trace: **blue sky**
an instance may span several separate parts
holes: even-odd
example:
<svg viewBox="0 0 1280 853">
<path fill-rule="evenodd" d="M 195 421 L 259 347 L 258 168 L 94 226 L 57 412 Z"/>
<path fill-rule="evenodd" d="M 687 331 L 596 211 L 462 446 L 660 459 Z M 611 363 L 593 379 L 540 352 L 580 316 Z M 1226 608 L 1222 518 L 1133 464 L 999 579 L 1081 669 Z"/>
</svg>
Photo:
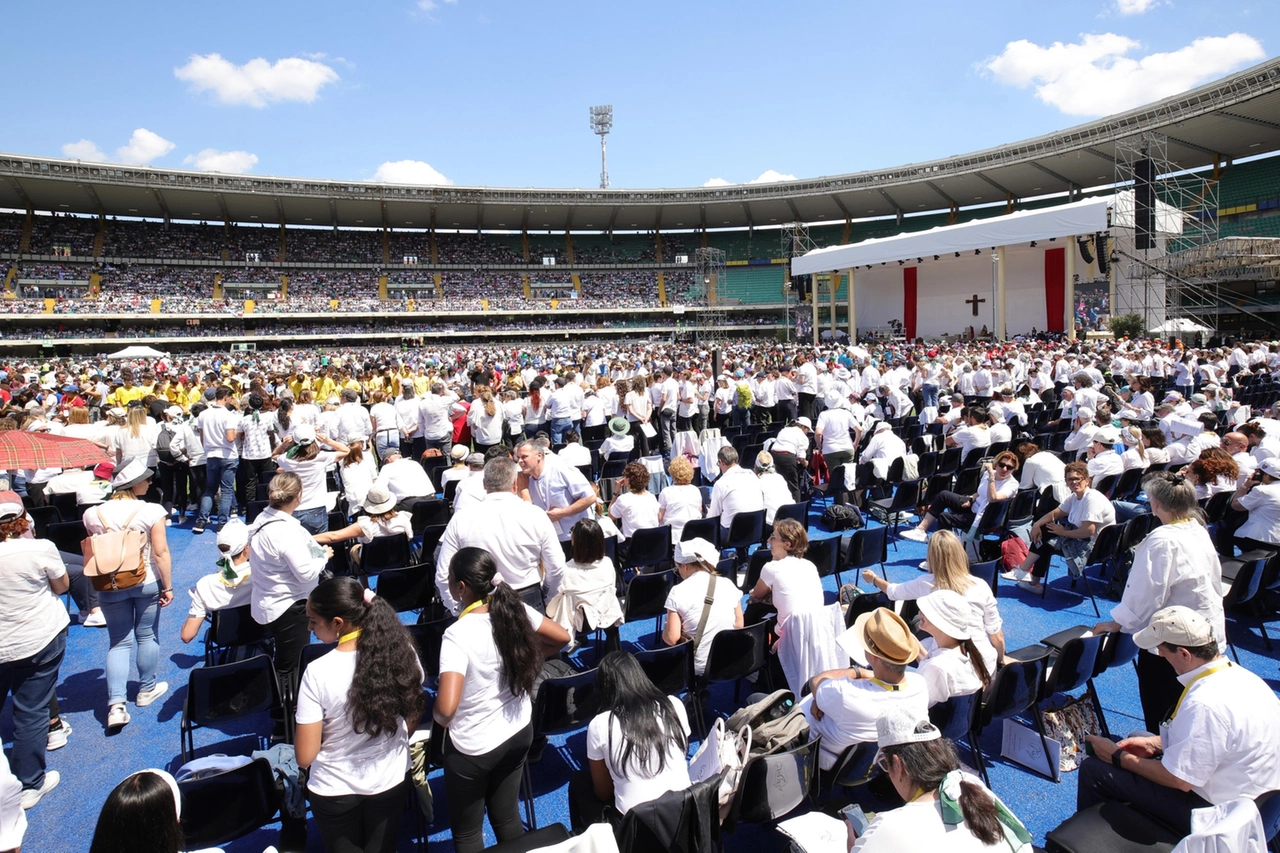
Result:
<svg viewBox="0 0 1280 853">
<path fill-rule="evenodd" d="M 586 120 L 589 105 L 611 103 L 615 109 L 608 164 L 613 187 L 697 186 L 714 179 L 736 184 L 774 175 L 817 177 L 959 154 L 1060 129 L 1215 79 L 1280 52 L 1280 4 L 1251 0 L 1234 4 L 1164 0 L 872 2 L 508 2 L 504 0 L 369 0 L 363 2 L 223 2 L 216 4 L 116 2 L 8 5 L 3 67 L 7 106 L 0 151 L 285 176 L 500 186 L 592 187 L 598 183 L 599 145 Z"/>
</svg>

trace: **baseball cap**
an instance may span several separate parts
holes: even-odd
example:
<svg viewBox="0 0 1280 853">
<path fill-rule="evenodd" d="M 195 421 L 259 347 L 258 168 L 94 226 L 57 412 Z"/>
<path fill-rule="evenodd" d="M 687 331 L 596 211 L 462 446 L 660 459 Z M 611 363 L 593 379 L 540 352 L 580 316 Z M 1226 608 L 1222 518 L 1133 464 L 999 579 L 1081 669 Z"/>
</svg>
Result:
<svg viewBox="0 0 1280 853">
<path fill-rule="evenodd" d="M 1091 420 L 1097 415 L 1093 408 L 1086 406 L 1082 406 L 1077 409 L 1076 416 L 1080 418 L 1085 418 Z"/>
<path fill-rule="evenodd" d="M 1206 645 L 1215 639 L 1211 626 L 1202 616 L 1189 608 L 1181 605 L 1173 605 L 1158 611 L 1154 614 L 1148 626 L 1133 635 L 1133 639 L 1138 648 L 1151 649 L 1163 643 L 1186 647 L 1198 647 Z"/>
<path fill-rule="evenodd" d="M 1261 471 L 1275 478 L 1280 479 L 1280 458 L 1271 457 L 1264 460 L 1258 464 L 1256 469 Z"/>
<path fill-rule="evenodd" d="M 240 519 L 232 519 L 218 533 L 216 542 L 220 550 L 225 546 L 227 555 L 234 557 L 238 555 L 248 546 L 249 538 L 249 529 Z"/>
<path fill-rule="evenodd" d="M 810 418 L 805 416 L 800 416 L 796 421 L 797 425 L 812 429 L 812 422 Z"/>
<path fill-rule="evenodd" d="M 165 408 L 165 414 L 171 417 L 177 418 L 183 416 L 183 411 L 181 407 L 174 405 Z"/>
<path fill-rule="evenodd" d="M 704 538 L 696 537 L 676 543 L 674 555 L 675 561 L 682 564 L 705 563 L 714 567 L 719 561 L 720 553 L 714 545 Z"/>
<path fill-rule="evenodd" d="M 293 437 L 296 443 L 300 445 L 311 444 L 315 439 L 315 429 L 313 425 L 309 424 L 298 424 L 293 431 Z"/>
<path fill-rule="evenodd" d="M 896 707 L 883 714 L 877 721 L 877 751 L 876 761 L 880 760 L 880 750 L 895 746 L 939 740 L 942 736 L 941 731 L 929 721 L 927 717 L 919 717 L 902 707 Z"/>
<path fill-rule="evenodd" d="M 1092 436 L 1092 440 L 1106 445 L 1112 445 L 1120 441 L 1120 431 L 1114 427 L 1108 426 L 1104 426 L 1096 431 Z"/>
</svg>

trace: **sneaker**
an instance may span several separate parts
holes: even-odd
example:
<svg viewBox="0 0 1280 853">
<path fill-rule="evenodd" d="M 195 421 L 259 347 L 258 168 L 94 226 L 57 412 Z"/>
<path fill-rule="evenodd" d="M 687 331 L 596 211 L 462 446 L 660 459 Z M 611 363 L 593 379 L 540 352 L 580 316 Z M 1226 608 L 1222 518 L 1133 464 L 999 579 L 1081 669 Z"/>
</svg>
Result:
<svg viewBox="0 0 1280 853">
<path fill-rule="evenodd" d="M 900 538 L 923 543 L 927 541 L 927 533 L 917 528 L 912 528 L 908 530 L 900 533 Z"/>
<path fill-rule="evenodd" d="M 854 584 L 846 583 L 841 586 L 838 595 L 839 602 L 842 606 L 847 607 L 853 603 L 862 593 L 860 589 Z"/>
<path fill-rule="evenodd" d="M 1042 594 L 1044 590 L 1043 584 L 1028 580 L 1018 581 L 1017 585 L 1019 588 L 1032 593 L 1038 594 Z"/>
<path fill-rule="evenodd" d="M 99 609 L 90 612 L 82 616 L 81 625 L 85 627 L 106 627 L 105 614 Z"/>
<path fill-rule="evenodd" d="M 1028 580 L 1031 576 L 1016 569 L 999 574 L 1001 578 L 1013 582 L 1018 582 Z"/>
<path fill-rule="evenodd" d="M 111 706 L 107 720 L 107 729 L 117 729 L 121 728 L 129 723 L 131 718 L 124 704 L 122 703 Z"/>
<path fill-rule="evenodd" d="M 196 521 L 192 528 L 191 532 L 196 535 L 203 534 L 206 528 L 206 522 L 200 521 Z"/>
<path fill-rule="evenodd" d="M 930 572 L 931 570 L 929 564 L 927 560 L 918 563 L 918 570 L 925 572 Z"/>
<path fill-rule="evenodd" d="M 172 520 L 170 517 L 166 517 L 164 521 L 164 527 L 168 527 L 172 526 Z"/>
<path fill-rule="evenodd" d="M 32 788 L 21 790 L 21 805 L 23 809 L 31 809 L 39 803 L 43 796 L 57 787 L 60 781 L 60 774 L 56 771 L 50 770 L 45 773 L 44 781 L 39 788 Z"/>
<path fill-rule="evenodd" d="M 48 730 L 46 747 L 47 751 L 53 751 L 61 748 L 67 744 L 69 736 L 73 730 L 70 724 L 64 720 L 60 720 L 58 725 L 52 727 Z"/>
<path fill-rule="evenodd" d="M 151 690 L 139 691 L 134 703 L 139 707 L 144 707 L 149 705 L 165 694 L 168 690 L 169 686 L 166 682 L 157 682 Z"/>
</svg>

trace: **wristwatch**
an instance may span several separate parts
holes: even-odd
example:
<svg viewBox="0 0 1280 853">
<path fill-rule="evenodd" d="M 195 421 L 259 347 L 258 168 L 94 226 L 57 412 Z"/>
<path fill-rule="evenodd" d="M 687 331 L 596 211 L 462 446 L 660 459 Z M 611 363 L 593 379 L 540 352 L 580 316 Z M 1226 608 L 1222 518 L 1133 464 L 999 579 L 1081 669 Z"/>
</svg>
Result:
<svg viewBox="0 0 1280 853">
<path fill-rule="evenodd" d="M 1122 748 L 1116 748 L 1113 753 L 1111 761 L 1114 767 L 1122 769 L 1121 761 L 1124 751 Z"/>
</svg>

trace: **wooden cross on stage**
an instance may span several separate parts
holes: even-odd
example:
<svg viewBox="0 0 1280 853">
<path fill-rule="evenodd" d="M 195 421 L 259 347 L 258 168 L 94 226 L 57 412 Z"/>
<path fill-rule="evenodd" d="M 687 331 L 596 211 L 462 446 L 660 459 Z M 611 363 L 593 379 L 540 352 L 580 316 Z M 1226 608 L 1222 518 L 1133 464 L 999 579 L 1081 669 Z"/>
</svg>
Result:
<svg viewBox="0 0 1280 853">
<path fill-rule="evenodd" d="M 979 304 L 988 301 L 984 298 L 981 298 L 975 293 L 970 300 L 964 300 L 966 304 L 972 304 L 972 313 L 974 317 L 978 316 L 978 310 Z"/>
</svg>

